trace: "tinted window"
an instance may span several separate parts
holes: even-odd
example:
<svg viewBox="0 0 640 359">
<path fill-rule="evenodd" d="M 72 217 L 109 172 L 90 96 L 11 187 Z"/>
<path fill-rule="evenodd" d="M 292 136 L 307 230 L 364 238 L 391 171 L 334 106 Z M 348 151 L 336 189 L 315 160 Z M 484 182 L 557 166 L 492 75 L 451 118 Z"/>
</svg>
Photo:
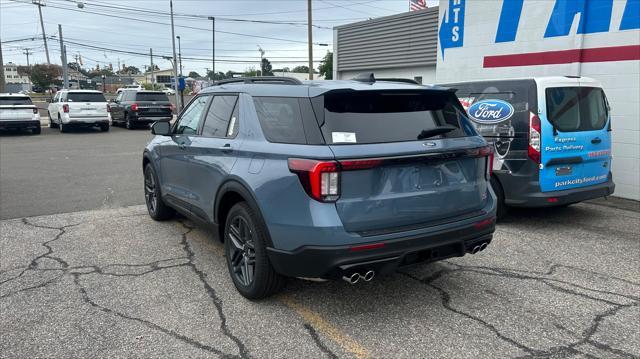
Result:
<svg viewBox="0 0 640 359">
<path fill-rule="evenodd" d="M 299 100 L 295 98 L 263 97 L 255 97 L 254 102 L 261 127 L 268 141 L 280 143 L 285 143 L 306 144 L 306 140 L 303 127 L 302 122 Z"/>
<path fill-rule="evenodd" d="M 546 89 L 547 113 L 547 118 L 558 130 L 564 132 L 587 131 L 598 130 L 604 128 L 608 117 L 606 102 L 602 89 L 589 87 L 560 87 Z"/>
<path fill-rule="evenodd" d="M 218 137 L 223 137 L 227 136 L 227 130 L 229 127 L 231 116 L 237 101 L 237 96 L 215 96 L 213 99 L 208 111 L 203 128 L 202 133 L 203 136 Z M 236 125 L 234 120 L 234 126 Z"/>
<path fill-rule="evenodd" d="M 165 102 L 169 102 L 168 98 L 165 93 L 159 92 L 155 93 L 145 92 L 138 92 L 136 98 L 137 101 L 146 101 Z"/>
<path fill-rule="evenodd" d="M 70 102 L 106 102 L 106 99 L 102 93 L 92 93 L 88 92 L 86 93 L 82 93 L 70 92 L 67 96 L 67 101 Z"/>
<path fill-rule="evenodd" d="M 184 111 L 181 116 L 175 132 L 175 133 L 180 134 L 185 134 L 192 135 L 197 133 L 198 126 L 203 114 L 206 104 L 208 100 L 208 96 L 200 96 L 193 101 Z"/>
<path fill-rule="evenodd" d="M 17 97 L 10 96 L 12 97 L 0 97 L 0 105 L 32 105 L 32 100 L 28 97 Z"/>
<path fill-rule="evenodd" d="M 324 122 L 322 129 L 326 143 L 375 143 L 413 141 L 418 140 L 422 131 L 449 125 L 453 126 L 457 129 L 441 135 L 431 136 L 429 138 L 465 136 L 465 132 L 460 128 L 460 122 L 462 118 L 466 119 L 457 99 L 453 93 L 446 91 L 425 91 L 417 92 L 395 91 L 364 91 L 360 92 L 349 91 L 330 93 L 324 96 Z"/>
</svg>

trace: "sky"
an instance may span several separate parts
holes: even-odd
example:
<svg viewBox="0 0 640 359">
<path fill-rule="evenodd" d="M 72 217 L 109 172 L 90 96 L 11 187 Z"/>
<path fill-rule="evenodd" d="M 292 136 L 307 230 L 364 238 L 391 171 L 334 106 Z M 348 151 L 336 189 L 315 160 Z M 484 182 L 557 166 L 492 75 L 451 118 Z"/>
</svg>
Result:
<svg viewBox="0 0 640 359">
<path fill-rule="evenodd" d="M 265 57 L 270 60 L 274 69 L 307 64 L 307 0 L 173 0 L 175 35 L 180 36 L 183 72 L 196 71 L 203 76 L 212 66 L 212 21 L 206 18 L 215 15 L 216 71 L 242 71 L 259 67 L 260 57 L 259 48 L 263 49 Z M 75 56 L 80 55 L 85 68 L 103 67 L 111 63 L 115 69 L 118 63 L 142 68 L 150 65 L 149 49 L 153 48 L 155 64 L 162 69 L 172 68 L 170 62 L 161 56 L 171 56 L 172 50 L 169 0 L 42 0 L 46 6 L 42 7 L 45 33 L 56 38 L 48 40 L 51 63 L 61 64 L 58 24 L 62 25 L 63 37 L 66 41 L 68 62 L 73 62 Z M 410 0 L 312 0 L 313 18 L 314 68 L 318 66 L 323 56 L 332 49 L 333 36 L 332 27 L 408 11 Z M 46 63 L 46 59 L 37 7 L 29 0 L 0 0 L 0 33 L 4 62 L 26 65 L 25 49 L 30 49 L 30 63 Z M 437 6 L 439 0 L 427 0 L 428 7 Z M 82 2 L 83 8 L 77 6 Z"/>
</svg>

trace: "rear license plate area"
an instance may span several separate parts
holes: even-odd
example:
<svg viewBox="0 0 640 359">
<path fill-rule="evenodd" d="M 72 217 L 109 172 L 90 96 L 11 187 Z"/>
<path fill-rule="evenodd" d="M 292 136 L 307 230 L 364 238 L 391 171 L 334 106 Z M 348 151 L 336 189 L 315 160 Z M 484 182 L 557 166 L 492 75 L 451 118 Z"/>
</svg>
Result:
<svg viewBox="0 0 640 359">
<path fill-rule="evenodd" d="M 555 168 L 555 172 L 556 176 L 568 176 L 573 174 L 573 167 L 571 166 L 559 166 Z"/>
</svg>

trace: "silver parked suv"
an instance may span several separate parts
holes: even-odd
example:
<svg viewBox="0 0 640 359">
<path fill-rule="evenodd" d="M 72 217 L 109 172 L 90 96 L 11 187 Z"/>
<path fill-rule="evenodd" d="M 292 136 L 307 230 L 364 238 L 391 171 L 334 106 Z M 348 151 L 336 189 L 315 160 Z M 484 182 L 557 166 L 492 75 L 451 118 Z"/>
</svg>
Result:
<svg viewBox="0 0 640 359">
<path fill-rule="evenodd" d="M 227 80 L 204 90 L 190 102 L 173 126 L 167 122 L 156 122 L 152 128 L 155 137 L 144 151 L 143 159 L 145 196 L 149 214 L 156 220 L 169 219 L 175 209 L 201 223 L 218 225 L 220 237 L 224 242 L 228 266 L 234 285 L 247 298 L 264 298 L 281 288 L 285 277 L 342 278 L 351 283 L 371 280 L 377 275 L 391 272 L 400 267 L 422 262 L 429 262 L 481 251 L 490 243 L 495 224 L 496 198 L 488 185 L 492 154 L 484 139 L 476 133 L 453 91 L 442 88 L 379 80 L 370 75 L 357 80 L 304 82 L 288 78 L 266 77 Z"/>
</svg>

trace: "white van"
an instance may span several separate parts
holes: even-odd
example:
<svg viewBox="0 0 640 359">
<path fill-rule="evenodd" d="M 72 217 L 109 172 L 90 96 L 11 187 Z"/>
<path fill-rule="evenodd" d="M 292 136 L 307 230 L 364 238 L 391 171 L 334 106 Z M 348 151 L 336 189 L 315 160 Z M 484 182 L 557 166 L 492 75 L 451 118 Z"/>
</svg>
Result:
<svg viewBox="0 0 640 359">
<path fill-rule="evenodd" d="M 48 112 L 51 128 L 59 128 L 62 133 L 73 126 L 81 127 L 98 127 L 103 131 L 109 131 L 110 126 L 109 109 L 106 99 L 102 92 L 94 90 L 62 90 L 57 92 L 55 96 L 48 107 Z"/>
</svg>

